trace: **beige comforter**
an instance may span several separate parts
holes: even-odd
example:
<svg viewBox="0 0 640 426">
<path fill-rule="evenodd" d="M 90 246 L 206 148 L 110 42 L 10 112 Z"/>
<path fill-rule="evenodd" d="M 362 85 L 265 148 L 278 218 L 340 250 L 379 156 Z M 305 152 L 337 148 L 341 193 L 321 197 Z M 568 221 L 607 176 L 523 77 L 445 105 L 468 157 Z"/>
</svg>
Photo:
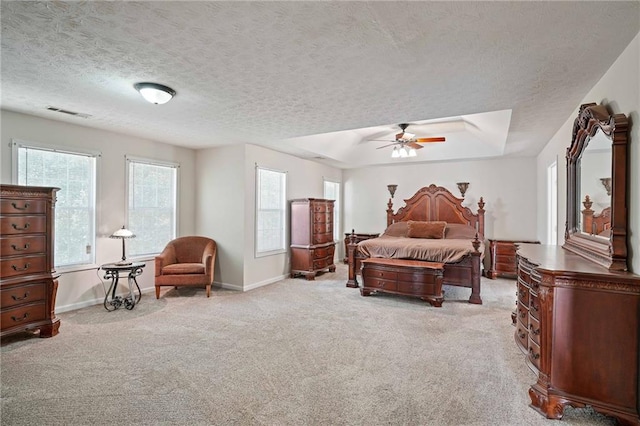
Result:
<svg viewBox="0 0 640 426">
<path fill-rule="evenodd" d="M 435 262 L 452 263 L 460 261 L 468 254 L 475 251 L 473 247 L 471 239 L 427 239 L 419 238 L 397 237 L 383 235 L 379 237 L 363 241 L 358 244 L 359 251 L 366 257 L 389 258 L 415 259 Z M 479 250 L 484 257 L 484 244 L 480 244 Z"/>
</svg>

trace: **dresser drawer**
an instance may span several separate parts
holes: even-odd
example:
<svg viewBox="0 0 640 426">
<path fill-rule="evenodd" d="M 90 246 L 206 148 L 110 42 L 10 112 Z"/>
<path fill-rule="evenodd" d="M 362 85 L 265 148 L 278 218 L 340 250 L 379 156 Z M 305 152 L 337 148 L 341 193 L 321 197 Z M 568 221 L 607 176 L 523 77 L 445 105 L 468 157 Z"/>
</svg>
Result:
<svg viewBox="0 0 640 426">
<path fill-rule="evenodd" d="M 0 277 L 4 279 L 5 278 L 22 275 L 47 272 L 47 268 L 46 255 L 31 255 L 18 258 L 12 258 L 0 260 Z"/>
<path fill-rule="evenodd" d="M 46 211 L 46 202 L 43 200 L 32 200 L 10 199 L 2 199 L 0 202 L 0 213 L 4 215 L 7 214 L 44 214 Z"/>
<path fill-rule="evenodd" d="M 395 280 L 391 280 L 384 278 L 380 278 L 368 276 L 363 277 L 363 281 L 365 281 L 365 286 L 371 288 L 377 288 L 382 290 L 393 291 L 397 291 L 397 284 Z"/>
<path fill-rule="evenodd" d="M 540 324 L 538 320 L 532 316 L 529 316 L 529 338 L 535 342 L 536 344 L 540 345 Z"/>
<path fill-rule="evenodd" d="M 331 233 L 318 233 L 313 236 L 313 243 L 316 244 L 322 244 L 326 243 L 333 242 L 333 234 Z"/>
<path fill-rule="evenodd" d="M 33 236 L 17 236 L 4 238 L 0 238 L 0 255 L 4 257 L 17 255 L 21 255 L 46 252 L 46 237 L 43 235 L 35 235 Z"/>
<path fill-rule="evenodd" d="M 530 361 L 534 366 L 535 368 L 540 369 L 540 357 L 541 355 L 540 346 L 533 341 L 529 337 L 528 346 L 528 356 Z"/>
<path fill-rule="evenodd" d="M 0 308 L 7 308 L 18 305 L 31 303 L 44 300 L 46 292 L 44 283 L 39 283 L 35 284 L 23 285 L 0 289 Z"/>
<path fill-rule="evenodd" d="M 44 301 L 39 303 L 18 306 L 13 308 L 3 309 L 0 315 L 0 318 L 2 330 L 8 329 L 22 324 L 29 325 L 27 324 L 37 321 L 46 319 L 46 309 Z"/>
<path fill-rule="evenodd" d="M 333 216 L 332 214 L 328 213 L 314 213 L 313 216 L 313 223 L 316 224 L 327 224 L 332 222 Z"/>
<path fill-rule="evenodd" d="M 323 202 L 319 202 L 321 203 L 313 203 L 312 206 L 312 210 L 314 213 L 318 213 L 318 212 L 322 213 L 327 212 L 328 204 Z"/>
<path fill-rule="evenodd" d="M 528 307 L 529 305 L 529 291 L 527 287 L 522 283 L 518 281 L 518 299 L 523 305 Z"/>
<path fill-rule="evenodd" d="M 515 256 L 516 250 L 516 246 L 511 243 L 497 243 L 495 247 L 495 251 L 496 255 L 504 255 Z"/>
<path fill-rule="evenodd" d="M 331 258 L 324 258 L 322 259 L 317 259 L 313 261 L 313 270 L 318 270 L 323 269 L 327 267 L 333 263 Z"/>
<path fill-rule="evenodd" d="M 409 281 L 397 281 L 397 289 L 400 293 L 413 295 L 418 297 L 422 295 L 437 295 L 436 284 L 434 283 L 413 282 Z"/>
<path fill-rule="evenodd" d="M 333 246 L 326 246 L 328 247 L 324 247 L 316 248 L 314 251 L 314 259 L 319 259 L 329 257 L 329 258 L 333 257 L 335 247 Z"/>
<path fill-rule="evenodd" d="M 402 281 L 414 282 L 424 284 L 431 284 L 435 283 L 437 278 L 442 275 L 434 273 L 436 271 L 430 270 L 426 273 L 421 271 L 409 272 L 399 271 L 397 274 L 397 280 Z"/>
<path fill-rule="evenodd" d="M 519 322 L 516 325 L 516 341 L 518 344 L 522 349 L 525 353 L 528 349 L 528 332 L 524 326 Z"/>
<path fill-rule="evenodd" d="M 529 311 L 530 315 L 534 317 L 538 320 L 540 319 L 540 302 L 539 302 L 537 294 L 531 293 L 530 296 L 530 300 Z"/>
<path fill-rule="evenodd" d="M 398 273 L 395 271 L 388 270 L 377 268 L 363 268 L 363 277 L 368 277 L 387 280 L 392 280 L 394 281 L 398 279 Z"/>
<path fill-rule="evenodd" d="M 0 218 L 0 232 L 4 235 L 28 234 L 37 233 L 44 233 L 46 230 L 46 220 L 45 216 L 4 216 Z"/>
<path fill-rule="evenodd" d="M 497 254 L 495 258 L 496 263 L 504 264 L 508 264 L 514 271 L 517 267 L 516 257 L 515 254 L 508 255 L 502 254 Z"/>
<path fill-rule="evenodd" d="M 517 315 L 518 321 L 526 330 L 528 326 L 528 324 L 529 311 L 528 310 L 522 303 L 518 302 L 517 309 Z"/>
<path fill-rule="evenodd" d="M 314 223 L 313 226 L 313 230 L 314 234 L 323 233 L 328 233 L 333 234 L 333 228 L 331 223 L 329 222 L 320 222 L 318 223 Z"/>
</svg>

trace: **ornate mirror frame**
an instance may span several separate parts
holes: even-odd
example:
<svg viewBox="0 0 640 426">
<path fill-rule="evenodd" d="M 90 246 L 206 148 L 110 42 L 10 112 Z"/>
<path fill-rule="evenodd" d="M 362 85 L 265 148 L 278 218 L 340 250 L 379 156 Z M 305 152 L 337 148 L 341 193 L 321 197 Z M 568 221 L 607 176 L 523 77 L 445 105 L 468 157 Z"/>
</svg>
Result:
<svg viewBox="0 0 640 426">
<path fill-rule="evenodd" d="M 589 103 L 580 106 L 579 113 L 574 123 L 572 141 L 566 152 L 567 170 L 567 216 L 564 248 L 605 267 L 610 270 L 627 271 L 627 208 L 628 118 L 623 114 L 611 114 L 604 105 Z M 579 184 L 580 180 L 580 159 L 591 138 L 596 134 L 599 130 L 612 141 L 611 188 L 611 231 L 609 239 L 598 238 L 580 231 L 578 217 L 581 205 Z"/>
</svg>

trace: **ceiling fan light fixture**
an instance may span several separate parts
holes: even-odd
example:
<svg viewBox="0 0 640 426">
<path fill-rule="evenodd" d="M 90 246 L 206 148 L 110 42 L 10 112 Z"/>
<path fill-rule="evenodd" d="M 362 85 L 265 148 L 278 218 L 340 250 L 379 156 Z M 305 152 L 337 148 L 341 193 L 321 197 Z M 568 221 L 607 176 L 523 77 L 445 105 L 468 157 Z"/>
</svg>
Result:
<svg viewBox="0 0 640 426">
<path fill-rule="evenodd" d="M 417 155 L 416 150 L 414 148 L 410 148 L 408 151 L 408 156 L 411 157 L 416 157 Z"/>
<path fill-rule="evenodd" d="M 176 95 L 176 91 L 167 86 L 155 83 L 147 82 L 142 82 L 134 84 L 134 88 L 142 95 L 144 99 L 151 103 L 156 104 L 165 104 L 170 100 Z"/>
<path fill-rule="evenodd" d="M 391 157 L 394 158 L 398 158 L 400 157 L 400 153 L 398 147 L 394 147 L 392 151 Z"/>
</svg>

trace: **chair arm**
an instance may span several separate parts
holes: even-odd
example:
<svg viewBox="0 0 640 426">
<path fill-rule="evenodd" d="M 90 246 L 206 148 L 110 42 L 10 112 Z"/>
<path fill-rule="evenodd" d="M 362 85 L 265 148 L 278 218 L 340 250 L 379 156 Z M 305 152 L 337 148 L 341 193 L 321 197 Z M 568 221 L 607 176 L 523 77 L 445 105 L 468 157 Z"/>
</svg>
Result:
<svg viewBox="0 0 640 426">
<path fill-rule="evenodd" d="M 216 253 L 217 249 L 217 245 L 213 242 L 206 247 L 203 253 L 203 259 L 202 261 L 205 267 L 205 273 L 209 278 L 209 282 L 213 283 L 214 278 L 215 260 Z"/>
<path fill-rule="evenodd" d="M 162 275 L 162 271 L 163 267 L 172 264 L 176 263 L 175 251 L 173 246 L 169 245 L 157 256 L 155 258 L 155 276 L 159 276 Z"/>
</svg>

